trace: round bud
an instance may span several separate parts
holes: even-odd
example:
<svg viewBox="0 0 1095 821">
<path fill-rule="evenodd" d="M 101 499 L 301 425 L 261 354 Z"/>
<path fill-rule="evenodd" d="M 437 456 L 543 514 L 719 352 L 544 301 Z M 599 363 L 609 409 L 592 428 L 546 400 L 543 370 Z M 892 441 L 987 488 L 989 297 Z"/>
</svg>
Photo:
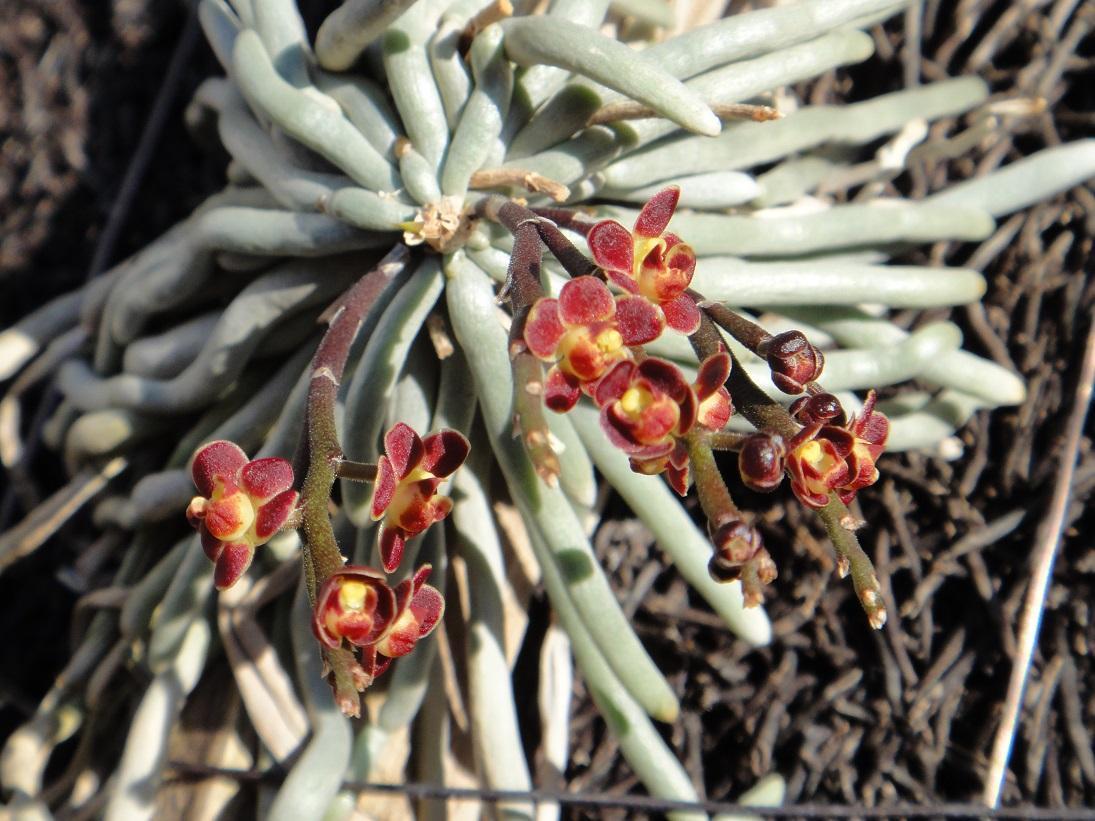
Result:
<svg viewBox="0 0 1095 821">
<path fill-rule="evenodd" d="M 758 433 L 747 437 L 739 454 L 739 471 L 743 481 L 750 489 L 760 492 L 772 492 L 782 483 L 786 446 L 782 437 L 764 433 Z"/>
<path fill-rule="evenodd" d="M 758 352 L 765 357 L 769 365 L 773 382 L 781 391 L 790 394 L 801 393 L 805 388 L 805 384 L 819 378 L 824 366 L 824 355 L 816 346 L 812 345 L 801 331 L 791 330 L 774 336 L 763 345 L 758 347 Z"/>
<path fill-rule="evenodd" d="M 805 425 L 817 423 L 843 426 L 846 421 L 846 415 L 837 397 L 830 393 L 819 393 L 814 395 L 801 397 L 793 402 L 789 409 L 791 415 L 797 421 Z"/>
</svg>

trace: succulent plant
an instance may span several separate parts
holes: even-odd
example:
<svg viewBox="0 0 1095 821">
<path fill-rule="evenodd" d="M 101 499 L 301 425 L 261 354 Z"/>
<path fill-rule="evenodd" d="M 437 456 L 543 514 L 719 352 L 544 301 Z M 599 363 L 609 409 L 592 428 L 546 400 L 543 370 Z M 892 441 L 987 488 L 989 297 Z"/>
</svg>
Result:
<svg viewBox="0 0 1095 821">
<path fill-rule="evenodd" d="M 624 755 L 653 795 L 694 801 L 694 788 L 650 719 L 674 720 L 677 697 L 630 627 L 589 544 L 599 483 L 613 486 L 651 530 L 667 556 L 734 633 L 757 645 L 771 638 L 759 589 L 775 577 L 775 562 L 721 477 L 714 450 L 733 450 L 745 485 L 773 491 L 788 473 L 793 493 L 818 511 L 874 627 L 887 615 L 845 503 L 874 480 L 881 448 L 944 450 L 974 410 L 1020 402 L 1025 387 L 1013 373 L 964 349 L 958 327 L 937 321 L 908 334 L 888 312 L 976 302 L 986 286 L 978 271 L 890 264 L 904 248 L 932 240 L 984 240 L 998 218 L 1095 174 L 1095 143 L 1066 144 L 916 202 L 877 194 L 924 151 L 925 122 L 980 109 L 988 92 L 977 78 L 953 79 L 842 107 L 810 106 L 776 90 L 869 56 L 873 41 L 861 31 L 907 5 L 901 0 L 809 0 L 724 18 L 658 41 L 659 5 L 612 4 L 646 23 L 602 32 L 608 0 L 555 0 L 544 15 L 512 16 L 505 0 L 348 0 L 322 24 L 313 45 L 291 0 L 200 0 L 201 23 L 226 73 L 199 88 L 187 117 L 195 127 L 214 124 L 231 158 L 226 187 L 139 254 L 0 333 L 0 379 L 23 373 L 5 401 L 10 410 L 28 384 L 50 376 L 63 397 L 42 436 L 63 454 L 74 479 L 0 541 L 0 569 L 46 537 L 61 515 L 96 497 L 95 524 L 124 549 L 112 587 L 127 591 L 118 610 L 98 612 L 35 717 L 6 743 L 0 777 L 24 801 L 45 801 L 45 763 L 67 734 L 83 733 L 72 775 L 102 771 L 91 750 L 107 719 L 101 696 L 124 664 L 148 673 L 120 763 L 100 789 L 110 818 L 151 816 L 180 710 L 223 646 L 261 750 L 249 764 L 292 763 L 266 810 L 272 818 L 342 816 L 354 806 L 342 780 L 367 780 L 400 755 L 390 742 L 418 719 L 419 777 L 437 779 L 446 718 L 436 702 L 447 672 L 430 637 L 447 600 L 466 655 L 464 686 L 480 784 L 505 791 L 531 788 L 510 681 L 515 643 L 501 603 L 513 593 L 506 568 L 527 547 L 578 664 Z M 359 690 L 404 654 L 375 689 L 371 721 L 352 726 Z M 683 493 L 693 480 L 709 527 L 705 536 L 666 483 Z M 566 725 L 566 698 L 543 698 L 545 722 Z M 201 494 L 188 509 L 200 536 L 179 528 L 195 479 Z M 65 781 L 49 800 L 74 807 L 83 802 Z M 509 497 L 500 513 L 490 479 L 497 468 Z M 526 817 L 533 807 L 516 799 L 502 807 Z M 556 643 L 544 664 L 566 670 Z M 871 160 L 863 147 L 886 138 Z M 832 196 L 859 187 L 852 203 Z"/>
</svg>

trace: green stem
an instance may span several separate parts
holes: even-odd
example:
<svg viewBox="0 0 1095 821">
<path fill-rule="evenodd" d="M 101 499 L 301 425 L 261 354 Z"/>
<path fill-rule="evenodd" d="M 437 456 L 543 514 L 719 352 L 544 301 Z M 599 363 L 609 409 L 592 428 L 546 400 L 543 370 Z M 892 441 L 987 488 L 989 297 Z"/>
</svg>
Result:
<svg viewBox="0 0 1095 821">
<path fill-rule="evenodd" d="M 313 358 L 306 413 L 306 446 L 307 469 L 302 490 L 302 558 L 309 601 L 314 608 L 318 590 L 332 574 L 342 569 L 344 558 L 338 546 L 328 512 L 330 495 L 342 458 L 335 417 L 336 400 L 349 351 L 367 313 L 385 291 L 403 281 L 410 253 L 406 246 L 400 245 L 394 248 L 370 271 L 357 282 L 329 312 L 329 326 Z M 360 711 L 356 671 L 360 669 L 353 653 L 349 650 L 324 648 L 324 656 L 330 668 L 335 699 L 345 715 L 358 715 Z"/>
<path fill-rule="evenodd" d="M 700 504 L 712 527 L 734 519 L 745 521 L 746 519 L 733 501 L 716 463 L 713 452 L 706 435 L 694 432 L 688 435 L 686 439 L 693 478 Z"/>
<path fill-rule="evenodd" d="M 342 568 L 344 560 L 335 538 L 328 511 L 328 502 L 342 456 L 335 419 L 335 405 L 347 356 L 366 314 L 384 291 L 400 280 L 411 252 L 404 245 L 395 248 L 348 291 L 331 314 L 330 324 L 313 358 L 306 417 L 308 466 L 302 489 L 304 559 L 309 586 L 309 599 L 314 606 L 318 588 L 334 573 Z"/>
<path fill-rule="evenodd" d="M 741 433 L 727 430 L 710 433 L 706 439 L 711 449 L 717 451 L 740 451 L 745 441 L 749 438 L 750 434 Z"/>
<path fill-rule="evenodd" d="M 829 503 L 817 512 L 838 554 L 838 567 L 842 578 L 850 572 L 854 588 L 873 628 L 880 629 L 886 624 L 887 612 L 880 590 L 880 586 L 873 564 L 860 545 L 854 533 L 850 528 L 853 519 L 845 504 L 832 492 Z"/>
<path fill-rule="evenodd" d="M 357 462 L 343 459 L 337 464 L 337 478 L 361 482 L 375 482 L 377 476 L 378 468 L 377 464 Z"/>
</svg>

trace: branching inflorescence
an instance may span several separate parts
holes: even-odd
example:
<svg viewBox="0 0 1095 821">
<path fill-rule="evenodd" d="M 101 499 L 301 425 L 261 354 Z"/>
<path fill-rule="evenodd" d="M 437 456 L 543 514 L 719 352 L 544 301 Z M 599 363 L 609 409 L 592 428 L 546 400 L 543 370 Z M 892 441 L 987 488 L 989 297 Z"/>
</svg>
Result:
<svg viewBox="0 0 1095 821">
<path fill-rule="evenodd" d="M 963 77 L 842 107 L 802 105 L 769 92 L 869 56 L 873 40 L 860 30 L 907 5 L 901 0 L 805 0 L 717 20 L 639 49 L 602 33 L 608 0 L 555 0 L 546 14 L 512 17 L 508 2 L 350 0 L 321 27 L 314 48 L 291 0 L 200 0 L 201 23 L 228 77 L 205 82 L 187 114 L 193 126 L 214 125 L 231 158 L 226 188 L 132 259 L 0 334 L 0 378 L 24 370 L 0 408 L 0 459 L 17 466 L 17 404 L 30 385 L 54 373 L 62 401 L 42 432 L 74 471 L 71 499 L 108 486 L 95 519 L 114 538 L 132 540 L 111 587 L 127 593 L 121 613 L 98 613 L 77 661 L 107 681 L 125 657 L 148 668 L 152 679 L 130 735 L 108 816 L 147 816 L 148 750 L 164 757 L 171 720 L 211 659 L 210 630 L 220 630 L 242 690 L 264 681 L 271 703 L 293 706 L 272 729 L 257 698 L 243 701 L 264 744 L 280 761 L 305 739 L 294 689 L 242 651 L 234 633 L 287 588 L 299 544 L 301 586 L 290 638 L 314 732 L 273 805 L 271 818 L 321 817 L 345 776 L 365 780 L 390 735 L 416 717 L 440 668 L 430 631 L 460 629 L 453 602 L 469 615 L 462 648 L 478 767 L 486 787 L 530 788 L 509 677 L 514 654 L 500 604 L 509 589 L 492 471 L 522 522 L 510 540 L 528 550 L 598 705 L 640 778 L 658 796 L 694 801 L 695 789 L 649 719 L 674 720 L 678 697 L 633 630 L 592 550 L 587 525 L 598 498 L 598 473 L 628 501 L 677 568 L 735 633 L 758 645 L 772 634 L 759 602 L 791 545 L 765 545 L 752 514 L 737 507 L 732 487 L 772 492 L 783 484 L 821 521 L 873 627 L 884 625 L 887 609 L 848 504 L 877 478 L 882 449 L 954 449 L 954 433 L 976 409 L 1020 402 L 1025 387 L 1012 372 L 963 350 L 957 326 L 936 321 L 908 331 L 890 321 L 886 308 L 929 308 L 977 301 L 986 286 L 979 271 L 887 264 L 910 243 L 988 238 L 995 220 L 1095 174 L 1091 142 L 1058 147 L 920 201 L 882 195 L 893 177 L 934 160 L 924 121 L 975 113 L 955 142 L 986 134 L 985 83 Z M 360 693 L 396 659 L 381 708 L 353 744 L 341 714 L 360 714 Z M 47 502 L 0 544 L 0 569 L 57 519 Z M 44 704 L 46 720 L 74 701 L 86 668 L 72 669 Z M 200 534 L 157 552 L 184 508 Z M 666 486 L 682 496 L 694 490 L 708 528 L 705 537 Z M 182 422 L 187 430 L 155 470 L 156 443 Z M 873 391 L 914 380 L 924 389 L 883 395 Z M 41 768 L 19 786 L 28 796 L 41 791 Z M 215 626 L 205 611 L 213 587 L 220 588 Z M 336 699 L 311 689 L 321 668 Z M 873 159 L 859 147 L 887 138 Z"/>
</svg>

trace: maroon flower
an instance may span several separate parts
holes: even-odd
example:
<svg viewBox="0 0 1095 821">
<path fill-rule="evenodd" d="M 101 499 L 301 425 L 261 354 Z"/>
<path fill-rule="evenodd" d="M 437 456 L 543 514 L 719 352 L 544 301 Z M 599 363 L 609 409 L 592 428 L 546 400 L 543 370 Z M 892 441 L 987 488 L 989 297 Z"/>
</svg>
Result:
<svg viewBox="0 0 1095 821">
<path fill-rule="evenodd" d="M 815 422 L 806 426 L 788 443 L 787 470 L 791 477 L 792 490 L 804 504 L 816 508 L 824 507 L 828 502 L 830 492 L 835 490 L 842 502 L 849 503 L 858 490 L 874 483 L 878 477 L 875 462 L 884 449 L 889 429 L 889 422 L 885 415 L 875 410 L 877 396 L 873 389 L 868 395 L 861 413 L 850 420 L 845 427 Z"/>
<path fill-rule="evenodd" d="M 601 426 L 613 444 L 636 458 L 645 460 L 668 455 L 673 448 L 675 438 L 686 434 L 695 423 L 698 403 L 694 391 L 678 368 L 668 361 L 651 357 L 638 364 L 628 361 L 619 362 L 595 385 L 592 398 L 601 409 Z"/>
<path fill-rule="evenodd" d="M 437 589 L 426 583 L 432 568 L 426 563 L 393 590 L 386 582 L 383 574 L 369 567 L 348 566 L 330 576 L 318 593 L 312 621 L 313 632 L 319 641 L 333 649 L 340 647 L 343 641 L 362 649 L 361 660 L 362 672 L 369 682 L 384 671 L 392 658 L 403 656 L 412 651 L 418 641 L 433 631 L 444 615 L 445 600 Z"/>
<path fill-rule="evenodd" d="M 603 282 L 592 276 L 581 276 L 567 282 L 562 288 L 558 299 L 541 297 L 532 305 L 524 330 L 524 340 L 529 349 L 537 358 L 553 364 L 546 377 L 544 396 L 547 407 L 563 413 L 574 406 L 583 387 L 587 388 L 603 376 L 612 365 L 631 357 L 629 346 L 643 344 L 657 338 L 665 323 L 655 308 L 641 297 L 625 296 L 614 298 Z"/>
<path fill-rule="evenodd" d="M 343 639 L 353 645 L 360 647 L 375 644 L 386 633 L 393 623 L 397 611 L 396 594 L 387 583 L 385 574 L 371 568 L 362 566 L 347 566 L 328 578 L 317 595 L 312 624 L 314 634 L 319 641 L 333 649 L 339 647 Z"/>
<path fill-rule="evenodd" d="M 187 510 L 188 521 L 199 531 L 204 551 L 215 564 L 214 580 L 217 588 L 222 590 L 232 586 L 250 566 L 256 547 L 265 543 L 285 525 L 296 507 L 298 494 L 292 487 L 294 480 L 292 466 L 286 460 L 272 457 L 249 461 L 244 451 L 232 442 L 219 440 L 202 446 L 193 456 L 190 468 L 192 478 L 200 494 L 192 499 Z"/>
<path fill-rule="evenodd" d="M 686 293 L 694 274 L 696 257 L 692 249 L 675 235 L 664 232 L 674 213 L 681 190 L 674 186 L 657 193 L 642 207 L 632 232 L 614 220 L 603 220 L 590 229 L 587 240 L 594 259 L 612 281 L 628 292 L 641 295 L 660 308 L 668 326 L 688 335 L 698 330 L 701 317 L 695 301 Z"/>
<path fill-rule="evenodd" d="M 783 478 L 786 444 L 781 436 L 764 433 L 756 433 L 746 439 L 739 453 L 739 471 L 746 486 L 758 492 L 770 492 L 778 488 Z"/>
<path fill-rule="evenodd" d="M 380 536 L 380 554 L 385 571 L 391 573 L 399 566 L 407 539 L 425 530 L 432 524 L 445 518 L 453 506 L 451 500 L 436 493 L 438 486 L 463 463 L 469 451 L 469 442 L 460 432 L 444 430 L 421 439 L 415 431 L 404 423 L 397 423 L 384 436 L 386 454 L 380 457 L 371 510 L 373 521 L 383 520 Z"/>
</svg>

